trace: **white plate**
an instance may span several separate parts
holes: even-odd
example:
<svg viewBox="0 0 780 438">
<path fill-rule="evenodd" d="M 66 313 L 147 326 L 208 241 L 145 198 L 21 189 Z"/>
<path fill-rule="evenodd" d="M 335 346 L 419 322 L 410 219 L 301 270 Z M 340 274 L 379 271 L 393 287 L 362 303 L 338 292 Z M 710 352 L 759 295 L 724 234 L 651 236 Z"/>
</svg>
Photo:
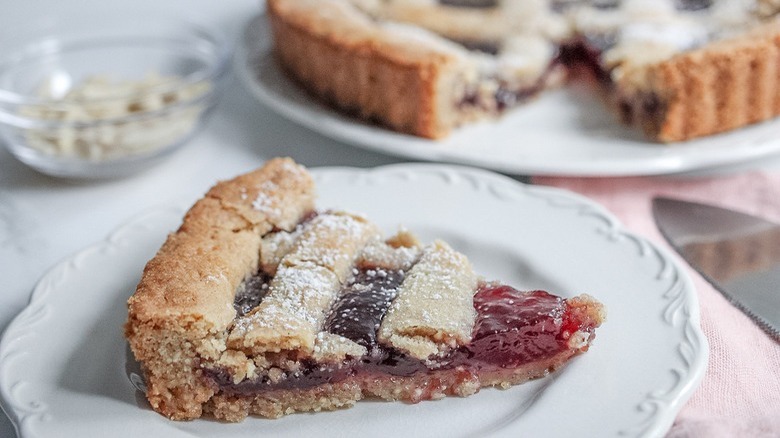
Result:
<svg viewBox="0 0 780 438">
<path fill-rule="evenodd" d="M 192 436 L 316 436 L 349 434 L 353 436 L 482 436 L 489 434 L 512 436 L 661 436 L 702 377 L 706 361 L 707 343 L 700 330 L 697 299 L 689 278 L 665 252 L 625 230 L 598 205 L 568 192 L 519 184 L 514 180 L 483 171 L 444 165 L 393 165 L 373 170 L 337 168 L 315 170 L 321 205 L 365 212 L 389 233 L 402 225 L 418 232 L 426 241 L 439 236 L 470 256 L 480 274 L 525 288 L 545 288 L 566 296 L 588 292 L 604 302 L 610 314 L 589 351 L 552 376 L 506 390 L 486 389 L 471 397 L 412 404 L 363 401 L 351 409 L 328 413 L 292 415 L 278 420 L 251 418 L 240 424 L 223 424 L 212 421 L 172 422 L 153 412 L 128 381 L 122 325 L 126 317 L 125 301 L 134 289 L 144 264 L 181 220 L 183 208 L 166 207 L 150 211 L 117 230 L 108 239 L 73 256 L 52 269 L 35 288 L 30 305 L 10 324 L 0 345 L 0 391 L 4 407 L 24 438 L 74 436 L 85 437 Z"/>
<path fill-rule="evenodd" d="M 780 120 L 770 121 L 733 132 L 669 146 L 646 141 L 638 132 L 620 125 L 594 90 L 578 87 L 544 93 L 537 101 L 517 109 L 494 122 L 486 122 L 460 129 L 443 141 L 433 141 L 393 132 L 339 113 L 317 101 L 288 79 L 278 66 L 270 52 L 270 38 L 265 17 L 258 17 L 249 24 L 237 51 L 235 66 L 242 80 L 257 98 L 279 114 L 321 134 L 358 147 L 406 158 L 473 165 L 511 174 L 534 175 L 613 176 L 671 174 L 748 162 L 780 152 Z"/>
</svg>

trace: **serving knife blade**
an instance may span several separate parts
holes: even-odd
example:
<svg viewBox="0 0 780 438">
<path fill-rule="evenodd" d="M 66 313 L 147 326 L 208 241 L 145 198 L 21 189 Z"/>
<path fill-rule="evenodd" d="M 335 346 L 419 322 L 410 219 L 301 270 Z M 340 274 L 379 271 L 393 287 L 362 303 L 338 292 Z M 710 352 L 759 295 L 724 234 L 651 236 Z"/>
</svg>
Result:
<svg viewBox="0 0 780 438">
<path fill-rule="evenodd" d="M 780 340 L 780 225 L 755 216 L 715 206 L 680 200 L 660 197 L 653 199 L 652 208 L 656 224 L 664 237 L 683 258 L 729 300 L 749 316 L 773 338 Z"/>
</svg>

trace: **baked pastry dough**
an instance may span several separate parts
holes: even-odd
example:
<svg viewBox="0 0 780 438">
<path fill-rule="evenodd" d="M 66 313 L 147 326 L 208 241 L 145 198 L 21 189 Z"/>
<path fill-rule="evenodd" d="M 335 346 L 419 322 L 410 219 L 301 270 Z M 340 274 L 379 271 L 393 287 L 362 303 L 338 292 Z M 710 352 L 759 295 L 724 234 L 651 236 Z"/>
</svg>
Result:
<svg viewBox="0 0 780 438">
<path fill-rule="evenodd" d="M 274 37 L 274 49 L 282 67 L 303 87 L 339 108 L 398 131 L 429 138 L 444 138 L 457 126 L 498 115 L 563 82 L 568 72 L 581 72 L 583 64 L 600 79 L 609 101 L 623 122 L 641 127 L 650 138 L 664 142 L 682 141 L 738 128 L 780 115 L 780 22 L 775 18 L 780 8 L 776 0 L 460 0 L 267 0 Z"/>
<path fill-rule="evenodd" d="M 205 413 L 224 420 L 238 421 L 251 414 L 274 418 L 294 412 L 346 407 L 365 397 L 414 402 L 451 395 L 470 395 L 484 386 L 507 386 L 545 375 L 588 347 L 604 317 L 602 304 L 587 296 L 564 299 L 540 291 L 522 292 L 477 278 L 467 258 L 440 240 L 424 246 L 407 230 L 385 239 L 376 226 L 363 216 L 340 211 L 314 211 L 314 183 L 306 170 L 288 159 L 274 159 L 258 170 L 218 184 L 191 208 L 177 232 L 171 234 L 153 259 L 149 261 L 134 295 L 129 300 L 129 315 L 125 330 L 131 349 L 144 369 L 148 400 L 157 412 L 177 420 L 198 418 Z"/>
</svg>

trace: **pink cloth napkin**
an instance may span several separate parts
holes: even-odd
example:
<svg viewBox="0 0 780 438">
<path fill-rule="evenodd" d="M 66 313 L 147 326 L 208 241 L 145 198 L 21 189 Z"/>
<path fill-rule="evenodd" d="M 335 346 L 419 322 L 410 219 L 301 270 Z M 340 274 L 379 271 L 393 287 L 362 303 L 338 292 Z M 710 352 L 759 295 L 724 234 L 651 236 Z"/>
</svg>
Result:
<svg viewBox="0 0 780 438">
<path fill-rule="evenodd" d="M 780 437 L 780 344 L 767 335 L 692 269 L 688 268 L 699 296 L 702 328 L 709 341 L 710 357 L 707 371 L 700 387 L 681 411 L 669 433 L 668 437 Z M 627 229 L 669 248 L 654 223 L 651 212 L 651 198 L 658 194 L 715 204 L 759 215 L 780 222 L 780 175 L 756 172 L 716 178 L 696 179 L 646 177 L 602 179 L 540 177 L 533 179 L 535 184 L 555 186 L 577 192 L 605 206 L 621 220 Z"/>
</svg>

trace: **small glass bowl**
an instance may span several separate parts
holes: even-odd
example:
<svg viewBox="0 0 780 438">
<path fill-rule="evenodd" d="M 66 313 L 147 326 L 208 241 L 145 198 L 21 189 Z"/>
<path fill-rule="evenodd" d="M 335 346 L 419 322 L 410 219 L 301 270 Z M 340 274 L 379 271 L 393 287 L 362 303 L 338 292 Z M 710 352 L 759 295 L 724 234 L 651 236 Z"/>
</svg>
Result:
<svg viewBox="0 0 780 438">
<path fill-rule="evenodd" d="M 0 138 L 15 157 L 40 172 L 55 176 L 78 178 L 100 178 L 121 176 L 148 168 L 171 154 L 194 134 L 211 112 L 225 77 L 231 52 L 228 42 L 220 32 L 193 20 L 134 14 L 130 12 L 115 16 L 48 18 L 22 29 L 0 30 Z"/>
</svg>

